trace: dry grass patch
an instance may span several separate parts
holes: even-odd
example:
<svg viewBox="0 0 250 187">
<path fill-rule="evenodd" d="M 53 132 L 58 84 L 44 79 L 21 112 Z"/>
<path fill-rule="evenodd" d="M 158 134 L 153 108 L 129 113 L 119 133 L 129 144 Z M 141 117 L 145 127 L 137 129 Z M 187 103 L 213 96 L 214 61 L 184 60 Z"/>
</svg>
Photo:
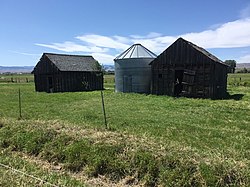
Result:
<svg viewBox="0 0 250 187">
<path fill-rule="evenodd" d="M 66 172 L 71 176 L 81 181 L 88 181 L 90 185 L 111 186 L 136 186 L 140 185 L 147 186 L 171 185 L 180 186 L 210 186 L 216 185 L 220 186 L 233 185 L 238 185 L 243 186 L 248 184 L 249 180 L 249 160 L 243 160 L 237 161 L 231 158 L 227 158 L 222 154 L 214 153 L 210 150 L 206 151 L 202 154 L 198 151 L 190 147 L 179 145 L 177 142 L 171 141 L 166 145 L 166 141 L 155 140 L 147 135 L 137 136 L 125 133 L 110 131 L 103 129 L 91 129 L 55 121 L 9 120 L 4 119 L 0 122 L 4 125 L 0 130 L 0 144 L 3 149 L 23 153 L 22 158 L 37 164 L 49 170 L 59 172 Z"/>
</svg>

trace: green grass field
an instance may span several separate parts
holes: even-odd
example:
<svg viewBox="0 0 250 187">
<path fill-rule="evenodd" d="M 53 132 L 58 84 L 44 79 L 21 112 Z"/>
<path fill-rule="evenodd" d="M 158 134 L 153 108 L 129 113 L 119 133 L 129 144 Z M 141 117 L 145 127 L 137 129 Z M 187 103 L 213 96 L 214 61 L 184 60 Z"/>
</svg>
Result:
<svg viewBox="0 0 250 187">
<path fill-rule="evenodd" d="M 34 82 L 34 75 L 32 74 L 11 74 L 3 75 L 5 74 L 1 75 L 0 73 L 0 83 L 23 83 Z"/>
<path fill-rule="evenodd" d="M 231 96 L 229 99 L 221 100 L 178 98 L 151 95 L 114 93 L 114 78 L 111 74 L 105 77 L 105 87 L 104 96 L 109 130 L 105 129 L 102 111 L 101 96 L 99 91 L 90 92 L 58 93 L 51 94 L 34 92 L 34 82 L 9 83 L 2 81 L 0 85 L 0 148 L 1 152 L 0 163 L 6 164 L 43 179 L 54 184 L 67 186 L 104 185 L 109 186 L 113 184 L 117 186 L 135 185 L 152 186 L 249 186 L 250 180 L 250 74 L 230 74 L 228 78 L 228 90 Z M 21 176 L 0 166 L 0 186 L 29 186 L 40 185 L 39 182 L 26 176 Z M 21 91 L 22 107 L 22 118 L 19 120 L 18 93 L 19 87 Z"/>
<path fill-rule="evenodd" d="M 245 74 L 231 74 L 229 75 L 228 84 L 230 85 L 237 86 L 241 85 L 242 86 L 248 86 L 249 88 L 250 84 L 250 79 L 249 72 L 247 75 L 247 73 Z"/>
</svg>

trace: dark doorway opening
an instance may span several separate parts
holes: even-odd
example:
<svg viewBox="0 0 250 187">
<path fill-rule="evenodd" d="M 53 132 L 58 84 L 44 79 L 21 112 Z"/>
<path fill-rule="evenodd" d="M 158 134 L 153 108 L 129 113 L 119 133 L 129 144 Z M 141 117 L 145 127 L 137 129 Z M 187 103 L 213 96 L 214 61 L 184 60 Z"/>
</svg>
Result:
<svg viewBox="0 0 250 187">
<path fill-rule="evenodd" d="M 53 92 L 53 81 L 52 77 L 48 77 L 48 90 L 49 92 Z"/>
<path fill-rule="evenodd" d="M 176 97 L 180 96 L 181 93 L 183 89 L 183 85 L 182 85 L 184 70 L 175 70 L 175 80 L 174 85 L 175 83 L 174 90 L 174 96 L 178 96 Z"/>
</svg>

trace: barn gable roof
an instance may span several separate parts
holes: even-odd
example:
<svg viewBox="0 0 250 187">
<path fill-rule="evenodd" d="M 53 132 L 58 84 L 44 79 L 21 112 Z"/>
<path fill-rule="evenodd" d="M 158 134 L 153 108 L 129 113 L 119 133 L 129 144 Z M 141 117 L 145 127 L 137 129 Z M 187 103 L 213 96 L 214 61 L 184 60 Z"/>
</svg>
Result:
<svg viewBox="0 0 250 187">
<path fill-rule="evenodd" d="M 45 56 L 61 71 L 101 71 L 101 69 L 100 65 L 92 56 L 74 55 L 60 54 L 48 53 L 44 53 L 43 56 Z"/>
<path fill-rule="evenodd" d="M 187 44 L 191 46 L 198 51 L 202 53 L 209 58 L 214 61 L 220 63 L 224 65 L 225 65 L 227 64 L 223 64 L 225 63 L 219 59 L 215 56 L 203 48 L 196 45 L 191 42 L 186 40 L 182 38 L 177 39 L 180 40 L 182 40 L 187 43 Z"/>
<path fill-rule="evenodd" d="M 224 64 L 224 62 L 219 59 L 215 56 L 213 55 L 209 52 L 203 48 L 196 45 L 191 42 L 184 39 L 180 37 L 181 38 L 179 38 L 164 51 L 164 52 L 170 48 L 171 48 L 171 46 L 175 44 L 177 42 L 183 42 L 188 45 L 195 49 L 197 51 L 201 53 L 212 60 L 213 61 L 217 63 L 219 63 L 223 65 L 227 66 L 229 65 Z M 151 65 L 153 62 L 152 60 Z"/>
</svg>

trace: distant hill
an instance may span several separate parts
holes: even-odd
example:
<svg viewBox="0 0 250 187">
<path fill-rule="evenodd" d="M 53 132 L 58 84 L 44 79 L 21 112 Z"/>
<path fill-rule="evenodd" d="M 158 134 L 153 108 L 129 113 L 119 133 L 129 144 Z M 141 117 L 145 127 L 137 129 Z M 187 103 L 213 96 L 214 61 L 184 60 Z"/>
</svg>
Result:
<svg viewBox="0 0 250 187">
<path fill-rule="evenodd" d="M 114 65 L 103 65 L 104 70 L 107 72 L 114 72 L 115 68 L 114 70 Z"/>
<path fill-rule="evenodd" d="M 34 66 L 0 66 L 0 73 L 31 73 L 32 69 L 33 71 Z M 105 71 L 110 71 L 108 72 L 112 71 L 110 72 L 114 71 L 114 65 L 105 65 L 103 66 Z"/>
<path fill-rule="evenodd" d="M 34 66 L 0 66 L 0 73 L 31 73 L 32 69 L 33 71 Z"/>
<path fill-rule="evenodd" d="M 0 66 L 0 73 L 31 73 L 32 69 L 33 71 L 34 66 Z M 237 63 L 236 65 L 236 69 L 241 69 L 245 67 L 245 68 L 250 69 L 250 63 Z M 103 65 L 105 71 L 113 72 L 114 70 L 114 65 Z"/>
<path fill-rule="evenodd" d="M 236 69 L 240 69 L 245 68 L 249 69 L 250 67 L 250 63 L 237 63 L 236 65 Z"/>
</svg>

